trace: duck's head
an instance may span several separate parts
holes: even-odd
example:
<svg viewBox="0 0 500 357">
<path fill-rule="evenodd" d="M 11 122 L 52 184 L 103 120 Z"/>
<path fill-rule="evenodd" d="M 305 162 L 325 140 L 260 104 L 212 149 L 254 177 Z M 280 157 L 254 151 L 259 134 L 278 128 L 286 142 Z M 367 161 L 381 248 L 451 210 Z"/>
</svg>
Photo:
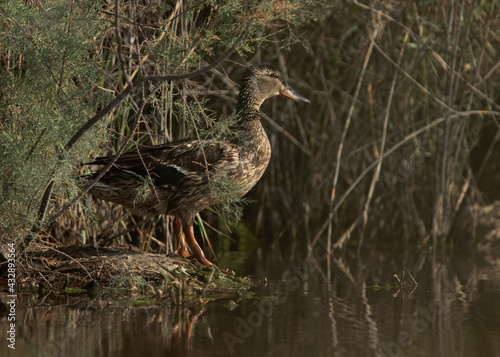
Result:
<svg viewBox="0 0 500 357">
<path fill-rule="evenodd" d="M 258 109 L 265 100 L 273 96 L 279 95 L 283 97 L 289 98 L 299 102 L 310 103 L 308 99 L 295 92 L 286 82 L 281 72 L 274 66 L 266 64 L 265 64 L 251 66 L 244 74 L 242 79 L 239 97 L 239 104 L 241 105 L 246 103 L 256 107 Z"/>
</svg>

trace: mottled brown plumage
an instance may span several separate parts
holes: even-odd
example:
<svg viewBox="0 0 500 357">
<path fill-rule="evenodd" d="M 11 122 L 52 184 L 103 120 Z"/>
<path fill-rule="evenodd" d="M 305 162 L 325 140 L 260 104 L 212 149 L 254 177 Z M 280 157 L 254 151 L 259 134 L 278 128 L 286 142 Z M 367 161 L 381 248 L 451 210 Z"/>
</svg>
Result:
<svg viewBox="0 0 500 357">
<path fill-rule="evenodd" d="M 94 197 L 121 204 L 135 213 L 142 215 L 165 214 L 175 216 L 174 229 L 177 241 L 176 253 L 187 257 L 186 237 L 194 257 L 200 262 L 206 265 L 211 265 L 194 238 L 193 227 L 195 215 L 206 207 L 218 203 L 217 195 L 211 190 L 209 181 L 215 177 L 224 177 L 234 182 L 239 189 L 238 194 L 242 196 L 254 186 L 263 174 L 270 160 L 271 150 L 268 138 L 260 122 L 259 109 L 264 100 L 277 95 L 308 103 L 307 99 L 294 92 L 285 81 L 281 73 L 275 67 L 266 64 L 254 66 L 248 69 L 243 76 L 236 109 L 238 121 L 234 128 L 235 134 L 233 139 L 229 141 L 186 139 L 143 149 L 121 155 L 109 171 L 89 191 Z M 89 164 L 98 165 L 106 165 L 112 157 L 101 157 Z M 92 179 L 96 173 L 87 178 Z"/>
</svg>

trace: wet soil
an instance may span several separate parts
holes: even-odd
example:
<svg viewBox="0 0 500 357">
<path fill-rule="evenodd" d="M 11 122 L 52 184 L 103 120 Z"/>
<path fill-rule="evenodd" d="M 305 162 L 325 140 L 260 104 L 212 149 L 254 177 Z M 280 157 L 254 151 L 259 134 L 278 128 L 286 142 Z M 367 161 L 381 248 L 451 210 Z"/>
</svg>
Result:
<svg viewBox="0 0 500 357">
<path fill-rule="evenodd" d="M 179 296 L 208 294 L 225 296 L 237 294 L 242 290 L 246 290 L 253 286 L 255 282 L 248 278 L 235 277 L 234 272 L 221 271 L 217 266 L 207 267 L 196 262 L 183 258 L 143 252 L 132 246 L 118 246 L 99 248 L 91 246 L 71 246 L 54 248 L 41 245 L 34 245 L 29 248 L 23 261 L 16 264 L 18 290 L 59 293 L 88 293 L 93 294 L 104 291 L 112 291 L 124 294 L 139 293 L 145 296 L 166 297 L 177 300 Z M 0 285 L 4 285 L 1 280 Z"/>
</svg>

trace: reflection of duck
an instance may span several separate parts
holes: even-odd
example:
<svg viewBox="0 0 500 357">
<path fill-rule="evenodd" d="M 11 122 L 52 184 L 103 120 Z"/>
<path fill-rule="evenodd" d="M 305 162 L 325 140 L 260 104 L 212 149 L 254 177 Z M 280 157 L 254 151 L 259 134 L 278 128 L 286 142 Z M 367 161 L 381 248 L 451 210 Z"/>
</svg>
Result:
<svg viewBox="0 0 500 357">
<path fill-rule="evenodd" d="M 226 178 L 237 187 L 238 194 L 242 196 L 254 186 L 263 174 L 270 160 L 271 150 L 268 138 L 260 122 L 259 108 L 266 99 L 278 95 L 299 101 L 309 103 L 307 99 L 295 93 L 285 81 L 279 70 L 267 64 L 251 66 L 243 76 L 236 109 L 238 120 L 234 128 L 233 139 L 228 141 L 187 139 L 147 148 L 121 155 L 107 173 L 91 188 L 90 193 L 97 198 L 121 204 L 136 213 L 144 215 L 165 214 L 175 216 L 174 229 L 177 242 L 176 253 L 187 257 L 186 238 L 193 255 L 198 261 L 206 265 L 211 266 L 195 239 L 193 229 L 195 215 L 205 208 L 219 201 L 210 184 L 214 178 Z M 113 157 L 101 157 L 89 164 L 98 165 L 106 165 Z M 86 177 L 91 180 L 97 173 Z"/>
</svg>

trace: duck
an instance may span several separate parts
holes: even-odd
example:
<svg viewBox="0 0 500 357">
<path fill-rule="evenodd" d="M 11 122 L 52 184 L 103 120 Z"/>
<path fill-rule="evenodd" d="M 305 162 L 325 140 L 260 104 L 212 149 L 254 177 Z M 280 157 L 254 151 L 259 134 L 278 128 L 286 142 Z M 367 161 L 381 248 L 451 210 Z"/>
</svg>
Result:
<svg viewBox="0 0 500 357">
<path fill-rule="evenodd" d="M 260 108 L 263 102 L 269 98 L 279 96 L 291 99 L 298 102 L 311 103 L 308 99 L 295 92 L 286 81 L 279 69 L 268 63 L 250 66 L 244 73 L 240 82 L 240 88 L 235 109 L 236 123 L 231 127 L 232 133 L 230 139 L 222 140 L 211 138 L 200 139 L 188 138 L 154 146 L 145 146 L 135 151 L 125 153 L 118 157 L 111 168 L 88 190 L 93 197 L 123 205 L 133 213 L 144 216 L 165 214 L 174 218 L 173 225 L 176 242 L 175 254 L 188 258 L 193 258 L 200 263 L 209 266 L 213 265 L 206 257 L 195 237 L 193 226 L 196 215 L 207 207 L 217 204 L 221 201 L 210 183 L 218 177 L 234 184 L 240 197 L 244 195 L 259 181 L 267 167 L 271 156 L 271 145 L 260 120 Z M 107 166 L 114 156 L 96 158 L 87 165 Z M 99 170 L 85 176 L 86 180 L 91 181 L 99 174 Z"/>
</svg>

